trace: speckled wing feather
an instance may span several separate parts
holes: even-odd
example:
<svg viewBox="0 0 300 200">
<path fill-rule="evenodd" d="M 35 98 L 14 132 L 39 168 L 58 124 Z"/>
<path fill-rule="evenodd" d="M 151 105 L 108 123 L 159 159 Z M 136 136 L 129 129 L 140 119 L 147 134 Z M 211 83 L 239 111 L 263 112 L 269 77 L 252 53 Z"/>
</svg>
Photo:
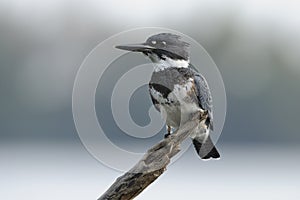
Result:
<svg viewBox="0 0 300 200">
<path fill-rule="evenodd" d="M 203 109 L 208 111 L 208 123 L 211 130 L 213 130 L 213 109 L 212 98 L 210 90 L 206 80 L 205 79 L 200 73 L 195 73 L 194 79 L 198 94 L 197 95 L 199 102 L 200 107 Z"/>
</svg>

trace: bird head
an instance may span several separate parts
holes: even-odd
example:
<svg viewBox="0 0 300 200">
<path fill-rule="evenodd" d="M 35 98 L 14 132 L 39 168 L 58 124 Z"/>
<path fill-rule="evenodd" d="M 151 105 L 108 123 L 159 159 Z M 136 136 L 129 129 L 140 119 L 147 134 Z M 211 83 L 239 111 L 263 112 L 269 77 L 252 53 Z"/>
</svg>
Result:
<svg viewBox="0 0 300 200">
<path fill-rule="evenodd" d="M 180 36 L 174 34 L 168 33 L 160 33 L 149 37 L 145 42 L 137 44 L 120 45 L 116 46 L 116 48 L 129 51 L 136 52 L 140 52 L 149 57 L 152 62 L 156 64 L 160 65 L 160 67 L 171 67 L 169 66 L 178 67 L 187 67 L 189 63 L 189 43 L 182 41 Z"/>
</svg>

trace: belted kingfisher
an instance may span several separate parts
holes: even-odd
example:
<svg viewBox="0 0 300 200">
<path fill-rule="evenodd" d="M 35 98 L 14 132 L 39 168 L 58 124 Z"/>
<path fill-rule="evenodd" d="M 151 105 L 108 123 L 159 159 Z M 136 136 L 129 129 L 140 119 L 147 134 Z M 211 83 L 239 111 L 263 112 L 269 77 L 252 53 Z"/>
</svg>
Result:
<svg viewBox="0 0 300 200">
<path fill-rule="evenodd" d="M 172 131 L 177 129 L 190 118 L 192 114 L 200 110 L 204 112 L 208 115 L 206 119 L 201 121 L 195 131 L 191 136 L 194 146 L 199 156 L 203 159 L 219 158 L 220 156 L 209 135 L 211 129 L 213 131 L 213 110 L 211 92 L 205 79 L 202 75 L 191 68 L 192 66 L 189 59 L 189 44 L 181 40 L 181 37 L 177 35 L 169 33 L 159 33 L 148 38 L 145 42 L 140 44 L 122 45 L 116 46 L 116 48 L 135 52 L 140 52 L 147 56 L 154 64 L 154 70 L 149 85 L 149 90 L 152 101 L 155 107 L 162 115 L 165 118 L 168 132 L 165 136 L 166 138 Z"/>
</svg>

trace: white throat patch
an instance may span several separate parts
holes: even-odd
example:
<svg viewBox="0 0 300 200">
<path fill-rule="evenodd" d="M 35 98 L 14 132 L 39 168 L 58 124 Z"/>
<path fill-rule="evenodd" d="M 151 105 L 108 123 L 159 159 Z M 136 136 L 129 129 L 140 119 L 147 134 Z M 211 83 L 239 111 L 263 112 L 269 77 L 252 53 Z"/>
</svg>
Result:
<svg viewBox="0 0 300 200">
<path fill-rule="evenodd" d="M 168 57 L 164 56 L 165 59 L 161 59 L 155 54 L 149 54 L 148 56 L 154 64 L 154 71 L 156 72 L 172 67 L 183 68 L 187 68 L 189 65 L 189 60 L 174 60 Z"/>
</svg>

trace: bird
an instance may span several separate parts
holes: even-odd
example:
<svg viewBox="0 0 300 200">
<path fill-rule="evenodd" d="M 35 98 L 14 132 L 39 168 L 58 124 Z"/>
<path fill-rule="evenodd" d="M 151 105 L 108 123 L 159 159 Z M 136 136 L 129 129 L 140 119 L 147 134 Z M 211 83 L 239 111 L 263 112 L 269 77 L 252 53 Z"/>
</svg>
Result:
<svg viewBox="0 0 300 200">
<path fill-rule="evenodd" d="M 213 109 L 212 96 L 207 82 L 203 75 L 197 72 L 190 62 L 190 44 L 182 40 L 182 36 L 171 33 L 158 33 L 147 38 L 145 42 L 134 44 L 120 45 L 114 46 L 118 49 L 134 52 L 140 52 L 150 59 L 153 64 L 154 68 L 149 84 L 149 91 L 152 102 L 157 110 L 159 111 L 166 122 L 167 135 L 164 136 L 167 137 L 176 130 L 183 124 L 189 120 L 192 114 L 201 111 L 207 116 L 204 120 L 200 121 L 196 128 L 190 136 L 196 151 L 202 160 L 216 159 L 220 158 L 220 154 L 212 141 L 210 135 L 210 131 L 213 131 Z"/>
</svg>

